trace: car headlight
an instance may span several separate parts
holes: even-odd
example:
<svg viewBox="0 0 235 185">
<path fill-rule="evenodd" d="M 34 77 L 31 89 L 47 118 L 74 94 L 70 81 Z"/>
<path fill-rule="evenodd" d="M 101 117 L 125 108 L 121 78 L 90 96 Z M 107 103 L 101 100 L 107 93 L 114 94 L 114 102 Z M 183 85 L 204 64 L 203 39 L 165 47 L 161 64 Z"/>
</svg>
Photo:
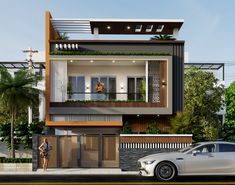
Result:
<svg viewBox="0 0 235 185">
<path fill-rule="evenodd" d="M 146 165 L 149 165 L 153 163 L 155 160 L 150 160 L 152 161 L 144 161 L 142 162 Z"/>
</svg>

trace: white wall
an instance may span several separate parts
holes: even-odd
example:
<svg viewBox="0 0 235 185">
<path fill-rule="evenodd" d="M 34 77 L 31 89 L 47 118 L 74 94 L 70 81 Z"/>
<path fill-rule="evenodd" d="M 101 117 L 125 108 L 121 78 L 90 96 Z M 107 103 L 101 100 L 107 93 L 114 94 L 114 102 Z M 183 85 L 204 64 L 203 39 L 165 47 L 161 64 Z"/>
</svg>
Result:
<svg viewBox="0 0 235 185">
<path fill-rule="evenodd" d="M 86 93 L 91 92 L 91 77 L 107 76 L 116 77 L 116 91 L 119 92 L 127 92 L 127 77 L 144 76 L 145 76 L 145 66 L 81 66 L 69 65 L 68 68 L 68 76 L 85 76 L 85 86 L 89 85 L 89 89 L 86 89 Z M 127 99 L 127 95 L 118 94 L 117 97 L 118 100 L 125 100 Z M 122 84 L 124 88 L 122 90 L 121 88 L 121 84 Z M 87 98 L 85 99 L 89 99 L 89 95 L 85 97 Z"/>
<path fill-rule="evenodd" d="M 50 86 L 51 88 L 51 102 L 64 102 L 67 98 L 67 61 L 51 61 L 51 72 L 50 70 L 51 78 Z"/>
</svg>

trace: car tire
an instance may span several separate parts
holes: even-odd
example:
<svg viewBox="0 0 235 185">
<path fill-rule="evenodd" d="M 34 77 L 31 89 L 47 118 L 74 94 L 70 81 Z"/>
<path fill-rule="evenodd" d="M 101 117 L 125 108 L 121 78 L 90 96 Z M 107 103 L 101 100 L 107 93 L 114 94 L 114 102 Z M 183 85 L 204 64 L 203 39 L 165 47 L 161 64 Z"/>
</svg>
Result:
<svg viewBox="0 0 235 185">
<path fill-rule="evenodd" d="M 158 164 L 155 169 L 155 175 L 158 181 L 171 181 L 176 175 L 176 169 L 174 165 L 170 162 L 162 162 Z"/>
</svg>

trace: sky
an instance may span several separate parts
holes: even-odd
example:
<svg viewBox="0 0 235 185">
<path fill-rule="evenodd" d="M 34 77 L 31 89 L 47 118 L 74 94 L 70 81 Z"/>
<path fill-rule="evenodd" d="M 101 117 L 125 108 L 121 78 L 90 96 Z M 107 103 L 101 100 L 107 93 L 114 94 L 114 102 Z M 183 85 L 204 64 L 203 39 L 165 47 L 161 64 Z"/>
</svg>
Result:
<svg viewBox="0 0 235 185">
<path fill-rule="evenodd" d="M 189 54 L 189 62 L 225 62 L 226 77 L 228 82 L 235 80 L 235 19 L 235 0 L 0 0 L 0 21 L 1 25 L 0 34 L 0 61 L 7 60 L 24 60 L 26 55 L 22 53 L 22 50 L 31 47 L 38 50 L 45 50 L 45 11 L 50 11 L 54 18 L 108 18 L 159 19 L 184 19 L 184 23 L 179 33 L 180 40 L 185 40 L 185 49 Z M 119 38 L 125 39 L 123 36 Z"/>
</svg>

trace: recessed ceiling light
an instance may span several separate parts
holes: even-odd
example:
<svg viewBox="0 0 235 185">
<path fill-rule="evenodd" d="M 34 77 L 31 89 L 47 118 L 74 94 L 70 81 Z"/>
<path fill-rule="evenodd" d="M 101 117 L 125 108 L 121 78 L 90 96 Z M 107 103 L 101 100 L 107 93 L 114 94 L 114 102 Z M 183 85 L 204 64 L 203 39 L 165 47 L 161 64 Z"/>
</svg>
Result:
<svg viewBox="0 0 235 185">
<path fill-rule="evenodd" d="M 74 60 L 70 60 L 71 64 L 73 61 Z"/>
<path fill-rule="evenodd" d="M 112 63 L 115 63 L 115 60 L 112 60 Z"/>
<path fill-rule="evenodd" d="M 132 63 L 135 63 L 137 61 L 133 60 Z"/>
<path fill-rule="evenodd" d="M 109 26 L 107 26 L 107 29 L 111 29 L 111 27 Z"/>
<path fill-rule="evenodd" d="M 128 31 L 131 27 L 129 26 L 127 26 Z"/>
<path fill-rule="evenodd" d="M 91 60 L 89 61 L 92 63 L 95 61 Z"/>
</svg>

